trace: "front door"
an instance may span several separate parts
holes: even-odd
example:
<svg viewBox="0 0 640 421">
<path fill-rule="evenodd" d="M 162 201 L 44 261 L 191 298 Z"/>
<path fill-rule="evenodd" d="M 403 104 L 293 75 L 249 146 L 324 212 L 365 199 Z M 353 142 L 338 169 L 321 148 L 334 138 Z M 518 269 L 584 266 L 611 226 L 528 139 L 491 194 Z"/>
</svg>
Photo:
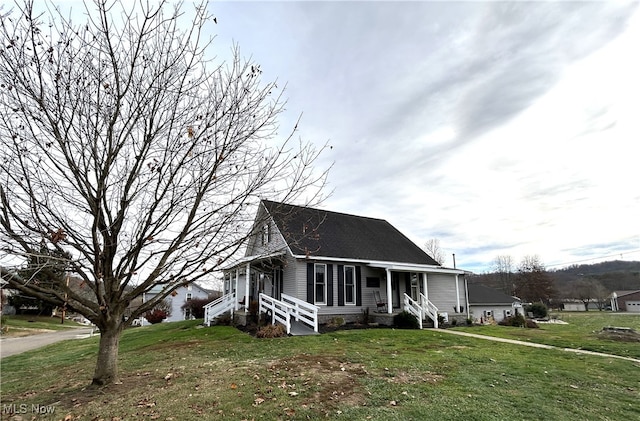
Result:
<svg viewBox="0 0 640 421">
<path fill-rule="evenodd" d="M 393 272 L 392 275 L 391 286 L 392 284 L 392 308 L 399 308 L 400 306 L 400 290 L 399 273 Z"/>
</svg>

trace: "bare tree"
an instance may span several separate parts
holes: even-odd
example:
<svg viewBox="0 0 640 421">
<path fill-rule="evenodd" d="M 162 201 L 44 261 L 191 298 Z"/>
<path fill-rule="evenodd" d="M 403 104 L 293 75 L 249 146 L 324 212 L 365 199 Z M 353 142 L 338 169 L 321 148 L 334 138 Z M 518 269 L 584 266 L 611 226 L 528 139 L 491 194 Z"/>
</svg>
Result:
<svg viewBox="0 0 640 421">
<path fill-rule="evenodd" d="M 513 277 L 514 266 L 512 257 L 508 255 L 499 255 L 494 259 L 493 266 L 493 270 L 502 291 L 509 295 L 514 295 L 514 288 Z"/>
<path fill-rule="evenodd" d="M 61 306 L 64 302 L 96 324 L 101 334 L 93 385 L 104 385 L 118 380 L 117 359 L 120 334 L 129 322 L 153 308 L 176 288 L 209 276 L 242 246 L 251 225 L 259 197 L 292 202 L 304 196 L 306 205 L 318 199 L 327 172 L 312 169 L 322 149 L 293 139 L 297 125 L 288 136 L 279 137 L 277 119 L 285 104 L 276 83 L 262 83 L 260 65 L 242 59 L 236 47 L 231 62 L 217 64 L 211 58 L 212 39 L 205 36 L 214 19 L 203 2 L 189 14 L 166 1 L 156 2 L 94 1 L 85 3 L 85 22 L 77 24 L 59 12 L 37 15 L 31 0 L 0 16 L 0 213 L 1 275 L 16 290 Z M 91 299 L 60 282 L 53 289 L 19 274 L 32 256 L 41 256 L 43 243 L 46 255 L 70 253 L 64 264 L 92 290 Z M 137 297 L 159 285 L 162 291 L 132 311 L 128 321 L 122 320 L 128 305 Z"/>
<path fill-rule="evenodd" d="M 588 311 L 589 303 L 593 301 L 601 312 L 604 309 L 609 293 L 600 282 L 592 278 L 578 280 L 574 285 L 574 292 L 575 296 L 571 298 L 576 298 L 583 302 L 586 311 Z"/>
<path fill-rule="evenodd" d="M 515 280 L 515 292 L 518 297 L 527 301 L 536 302 L 542 302 L 548 305 L 555 292 L 553 286 L 553 281 L 538 255 L 531 255 L 523 258 L 519 265 L 517 274 Z"/>
<path fill-rule="evenodd" d="M 443 265 L 445 261 L 444 253 L 440 247 L 440 242 L 438 238 L 434 238 L 427 241 L 424 246 L 426 252 L 436 261 L 441 265 Z"/>
</svg>

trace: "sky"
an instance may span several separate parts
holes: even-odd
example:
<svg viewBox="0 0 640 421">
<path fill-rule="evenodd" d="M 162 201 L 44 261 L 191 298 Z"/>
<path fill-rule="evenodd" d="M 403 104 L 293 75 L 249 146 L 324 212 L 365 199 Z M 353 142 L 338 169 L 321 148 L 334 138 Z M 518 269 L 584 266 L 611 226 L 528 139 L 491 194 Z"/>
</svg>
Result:
<svg viewBox="0 0 640 421">
<path fill-rule="evenodd" d="M 316 164 L 319 171 L 331 166 L 322 209 L 385 219 L 421 247 L 430 239 L 438 239 L 445 256 L 445 266 L 453 267 L 454 252 L 457 267 L 478 273 L 490 271 L 496 256 L 510 256 L 516 265 L 525 256 L 537 255 L 548 268 L 610 260 L 640 260 L 640 2 L 532 2 L 268 1 L 213 1 L 209 7 L 217 22 L 210 28 L 215 38 L 211 51 L 221 60 L 229 56 L 232 46 L 238 44 L 242 56 L 259 64 L 265 81 L 277 80 L 288 101 L 280 120 L 283 138 L 302 117 L 296 134 L 319 147 L 330 145 Z M 80 11 L 83 2 L 71 0 L 53 1 Z"/>
<path fill-rule="evenodd" d="M 243 55 L 261 65 L 264 80 L 276 80 L 286 88 L 287 110 L 280 119 L 283 133 L 301 116 L 299 135 L 321 147 L 327 141 L 331 146 L 316 165 L 320 168 L 331 166 L 323 209 L 385 219 L 421 247 L 431 238 L 438 239 L 449 267 L 455 252 L 457 267 L 479 273 L 490 271 L 495 257 L 508 254 L 516 264 L 525 256 L 538 255 L 547 268 L 556 269 L 574 263 L 594 263 L 607 260 L 640 260 L 640 7 L 638 2 L 390 2 L 368 1 L 271 2 L 222 1 L 209 6 L 217 21 L 215 47 L 222 57 L 235 42 Z"/>
</svg>

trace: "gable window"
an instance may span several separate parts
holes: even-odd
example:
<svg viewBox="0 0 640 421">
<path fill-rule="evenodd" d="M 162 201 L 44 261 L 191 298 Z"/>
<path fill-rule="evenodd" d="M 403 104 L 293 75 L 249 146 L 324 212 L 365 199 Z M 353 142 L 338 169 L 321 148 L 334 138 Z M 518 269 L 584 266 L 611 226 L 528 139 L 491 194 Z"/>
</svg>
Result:
<svg viewBox="0 0 640 421">
<path fill-rule="evenodd" d="M 186 296 L 186 301 L 190 301 L 192 298 L 192 293 L 187 293 Z"/>
<path fill-rule="evenodd" d="M 317 264 L 317 262 L 314 266 L 314 280 L 315 304 L 326 304 L 327 285 L 326 272 L 326 264 Z"/>
<path fill-rule="evenodd" d="M 356 305 L 355 267 L 353 266 L 344 266 L 344 289 L 345 305 Z"/>
<path fill-rule="evenodd" d="M 262 246 L 267 245 L 270 241 L 270 228 L 268 223 L 262 226 L 261 234 Z"/>
</svg>

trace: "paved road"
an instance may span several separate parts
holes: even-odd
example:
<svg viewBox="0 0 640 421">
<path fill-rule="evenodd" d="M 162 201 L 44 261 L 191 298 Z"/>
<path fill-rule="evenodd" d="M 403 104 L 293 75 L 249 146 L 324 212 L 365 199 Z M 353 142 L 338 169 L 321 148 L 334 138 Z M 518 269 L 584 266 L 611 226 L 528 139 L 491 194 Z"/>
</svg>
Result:
<svg viewBox="0 0 640 421">
<path fill-rule="evenodd" d="M 0 339 L 0 358 L 6 357 L 35 349 L 64 340 L 71 339 L 77 339 L 89 337 L 92 333 L 94 329 L 90 328 L 71 328 L 63 330 L 48 333 L 44 333 L 21 337 L 9 338 L 4 338 Z"/>
<path fill-rule="evenodd" d="M 569 348 L 562 348 L 554 346 L 536 343 L 489 336 L 470 333 L 466 332 L 450 330 L 451 329 L 428 329 L 441 333 L 446 333 L 477 338 L 525 346 L 547 349 L 552 349 L 581 354 L 592 355 L 625 360 L 640 363 L 640 359 L 629 357 L 603 353 L 585 350 Z"/>
</svg>

